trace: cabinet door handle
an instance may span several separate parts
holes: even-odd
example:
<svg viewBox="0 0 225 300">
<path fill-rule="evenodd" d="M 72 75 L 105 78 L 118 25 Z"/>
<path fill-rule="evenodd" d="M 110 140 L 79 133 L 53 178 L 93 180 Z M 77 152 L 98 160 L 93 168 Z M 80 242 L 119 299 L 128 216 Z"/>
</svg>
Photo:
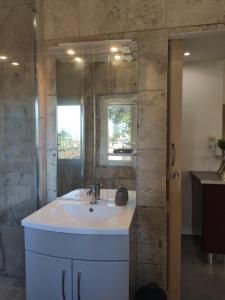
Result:
<svg viewBox="0 0 225 300">
<path fill-rule="evenodd" d="M 65 300 L 66 300 L 65 291 L 65 276 L 66 272 L 64 269 L 62 272 L 61 280 L 62 278 L 61 284 L 62 282 L 62 299 Z"/>
<path fill-rule="evenodd" d="M 80 290 L 81 276 L 81 272 L 78 272 L 78 277 L 77 288 L 78 296 L 78 300 L 81 300 L 80 294 Z"/>
</svg>

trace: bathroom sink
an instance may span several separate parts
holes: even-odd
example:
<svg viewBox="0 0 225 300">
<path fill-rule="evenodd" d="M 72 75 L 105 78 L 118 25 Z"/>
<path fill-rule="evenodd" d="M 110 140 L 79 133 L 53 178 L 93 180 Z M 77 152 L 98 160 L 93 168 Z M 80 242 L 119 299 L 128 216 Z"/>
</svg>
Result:
<svg viewBox="0 0 225 300">
<path fill-rule="evenodd" d="M 115 206 L 115 203 L 111 203 L 103 200 L 98 201 L 98 204 L 92 206 L 87 202 L 68 200 L 60 200 L 56 200 L 47 205 L 33 214 L 22 220 L 22 226 L 43 230 L 68 233 L 89 234 L 110 234 L 121 235 L 129 233 L 129 229 L 135 209 L 135 203 L 130 203 L 122 207 Z"/>
<path fill-rule="evenodd" d="M 117 218 L 122 213 L 122 209 L 118 207 L 112 206 L 102 205 L 102 203 L 99 205 L 74 205 L 74 203 L 62 203 L 62 204 L 55 208 L 53 214 L 53 215 L 56 219 L 63 218 L 67 223 L 76 222 L 86 222 L 90 224 L 94 222 L 104 222 L 107 220 L 113 222 L 116 216 Z"/>
</svg>

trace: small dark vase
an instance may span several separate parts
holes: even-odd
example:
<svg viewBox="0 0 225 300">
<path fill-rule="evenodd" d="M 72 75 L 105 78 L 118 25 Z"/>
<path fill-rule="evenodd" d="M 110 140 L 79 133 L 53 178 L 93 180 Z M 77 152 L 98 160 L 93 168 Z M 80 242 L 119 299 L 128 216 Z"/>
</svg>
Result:
<svg viewBox="0 0 225 300">
<path fill-rule="evenodd" d="M 122 187 L 118 189 L 116 193 L 115 200 L 116 205 L 119 206 L 123 206 L 127 204 L 128 200 L 128 190 L 126 188 L 122 188 Z"/>
</svg>

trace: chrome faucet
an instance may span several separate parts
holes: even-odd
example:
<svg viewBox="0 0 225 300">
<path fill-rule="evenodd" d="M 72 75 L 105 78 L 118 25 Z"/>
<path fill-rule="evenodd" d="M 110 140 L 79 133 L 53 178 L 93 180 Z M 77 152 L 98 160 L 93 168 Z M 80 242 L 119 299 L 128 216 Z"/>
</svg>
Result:
<svg viewBox="0 0 225 300">
<path fill-rule="evenodd" d="M 99 183 L 95 183 L 97 184 L 90 185 L 90 189 L 87 193 L 88 196 L 93 196 L 95 197 L 91 197 L 90 204 L 97 204 L 97 200 L 100 200 L 100 185 Z"/>
</svg>

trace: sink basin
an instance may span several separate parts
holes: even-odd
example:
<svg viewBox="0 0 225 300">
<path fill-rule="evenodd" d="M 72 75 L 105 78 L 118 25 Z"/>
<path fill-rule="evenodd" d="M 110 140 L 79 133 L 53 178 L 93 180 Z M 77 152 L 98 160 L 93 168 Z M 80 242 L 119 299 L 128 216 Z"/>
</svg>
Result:
<svg viewBox="0 0 225 300">
<path fill-rule="evenodd" d="M 44 230 L 68 233 L 89 234 L 112 234 L 117 235 L 129 233 L 129 229 L 135 209 L 135 202 L 122 207 L 115 206 L 115 203 L 111 203 L 107 201 L 98 201 L 98 204 L 92 206 L 87 202 L 67 200 L 55 200 L 33 214 L 22 220 L 22 226 Z"/>
<path fill-rule="evenodd" d="M 99 223 L 107 220 L 113 222 L 114 219 L 115 221 L 115 217 L 119 217 L 119 216 L 122 212 L 121 208 L 113 206 L 99 205 L 92 205 L 94 206 L 86 205 L 74 205 L 74 203 L 62 203 L 62 204 L 55 208 L 52 214 L 56 219 L 63 218 L 67 223 L 76 222 L 86 222 L 90 224 L 94 222 L 98 222 Z"/>
</svg>

